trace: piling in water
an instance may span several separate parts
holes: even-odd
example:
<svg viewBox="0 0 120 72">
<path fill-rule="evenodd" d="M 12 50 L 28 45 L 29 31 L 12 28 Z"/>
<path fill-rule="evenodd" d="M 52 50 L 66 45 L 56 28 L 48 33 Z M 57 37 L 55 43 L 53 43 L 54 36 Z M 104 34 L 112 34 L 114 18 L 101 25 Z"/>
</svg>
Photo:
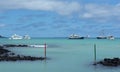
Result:
<svg viewBox="0 0 120 72">
<path fill-rule="evenodd" d="M 46 44 L 45 42 L 44 52 L 44 56 L 46 59 Z"/>
<path fill-rule="evenodd" d="M 94 44 L 94 65 L 96 65 L 96 44 Z"/>
</svg>

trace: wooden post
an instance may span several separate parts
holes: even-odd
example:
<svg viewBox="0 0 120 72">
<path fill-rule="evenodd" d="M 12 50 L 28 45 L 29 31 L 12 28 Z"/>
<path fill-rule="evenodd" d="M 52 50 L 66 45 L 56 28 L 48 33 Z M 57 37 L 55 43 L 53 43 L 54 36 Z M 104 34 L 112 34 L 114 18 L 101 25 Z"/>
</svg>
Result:
<svg viewBox="0 0 120 72">
<path fill-rule="evenodd" d="M 94 44 L 94 65 L 96 65 L 96 44 Z"/>
<path fill-rule="evenodd" d="M 46 59 L 46 47 L 47 47 L 45 42 L 44 46 L 45 44 L 44 49 L 44 56 Z"/>
</svg>

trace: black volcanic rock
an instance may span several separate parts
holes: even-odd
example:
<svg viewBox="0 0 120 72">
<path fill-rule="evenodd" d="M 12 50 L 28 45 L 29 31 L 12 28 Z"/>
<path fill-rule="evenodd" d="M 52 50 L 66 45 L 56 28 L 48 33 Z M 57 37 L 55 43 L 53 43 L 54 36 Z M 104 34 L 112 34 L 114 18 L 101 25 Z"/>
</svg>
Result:
<svg viewBox="0 0 120 72">
<path fill-rule="evenodd" d="M 0 55 L 3 54 L 10 52 L 11 51 L 1 48 L 0 49 Z"/>
<path fill-rule="evenodd" d="M 6 49 L 7 47 L 15 47 L 18 46 L 18 47 L 26 47 L 26 45 L 10 45 L 10 46 L 8 45 L 8 46 L 6 46 L 6 47 L 3 45 L 3 46 L 0 46 L 0 61 L 23 61 L 24 60 L 25 61 L 45 60 L 46 58 L 45 57 L 32 57 L 32 56 L 24 56 L 24 55 L 20 55 L 18 54 L 17 56 L 16 54 Z M 5 47 L 5 48 L 4 48 Z"/>
<path fill-rule="evenodd" d="M 2 46 L 9 48 L 7 47 L 28 47 L 28 45 L 22 45 L 18 44 L 20 45 L 10 44 L 6 44 Z"/>
<path fill-rule="evenodd" d="M 120 58 L 111 58 L 113 59 L 109 58 L 103 58 L 105 59 L 96 63 L 99 64 L 100 64 L 104 66 L 113 66 L 111 67 L 119 66 L 120 64 Z"/>
</svg>

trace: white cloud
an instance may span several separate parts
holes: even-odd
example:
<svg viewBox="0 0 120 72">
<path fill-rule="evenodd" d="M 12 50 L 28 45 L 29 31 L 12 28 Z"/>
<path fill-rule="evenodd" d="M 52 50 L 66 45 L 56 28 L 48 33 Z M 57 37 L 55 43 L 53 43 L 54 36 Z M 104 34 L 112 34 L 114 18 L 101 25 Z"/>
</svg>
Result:
<svg viewBox="0 0 120 72">
<path fill-rule="evenodd" d="M 97 20 L 102 21 L 108 21 L 113 19 L 119 21 L 120 21 L 120 3 L 111 5 L 109 3 L 108 5 L 104 4 L 82 4 L 76 1 L 72 1 L 56 0 L 0 0 L 0 11 L 10 10 L 19 9 L 37 10 L 40 11 L 48 11 L 55 12 L 62 15 L 71 15 L 73 14 L 80 15 L 80 18 L 83 19 Z"/>
<path fill-rule="evenodd" d="M 67 15 L 71 14 L 75 12 L 78 12 L 80 9 L 80 4 L 76 2 L 70 2 L 55 0 L 2 0 L 4 1 L 0 1 L 0 9 L 2 10 L 17 9 L 23 9 L 38 10 L 53 11 L 54 11 L 60 14 Z"/>
<path fill-rule="evenodd" d="M 114 17 L 116 19 L 120 18 L 120 4 L 112 5 L 105 5 L 91 4 L 86 4 L 84 8 L 84 10 L 83 15 L 80 15 L 81 18 L 90 18 L 88 19 L 92 18 L 97 19 L 95 18 L 102 19 L 104 19 L 102 20 L 107 19 L 108 20 L 113 18 Z"/>
</svg>

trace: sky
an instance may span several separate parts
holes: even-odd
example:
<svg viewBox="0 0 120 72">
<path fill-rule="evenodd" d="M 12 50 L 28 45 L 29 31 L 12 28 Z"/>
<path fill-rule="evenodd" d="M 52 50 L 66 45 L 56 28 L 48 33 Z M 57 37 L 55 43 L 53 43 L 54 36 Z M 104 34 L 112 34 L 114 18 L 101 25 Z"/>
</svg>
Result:
<svg viewBox="0 0 120 72">
<path fill-rule="evenodd" d="M 91 35 L 89 36 L 94 37 L 95 37 L 101 34 L 99 33 L 104 30 L 105 35 L 113 35 L 117 37 L 120 37 L 120 0 L 0 0 L 0 35 L 6 36 L 8 37 L 14 34 L 23 35 L 27 34 L 31 36 L 32 37 L 67 37 L 71 34 L 77 34 L 83 36 Z"/>
</svg>

